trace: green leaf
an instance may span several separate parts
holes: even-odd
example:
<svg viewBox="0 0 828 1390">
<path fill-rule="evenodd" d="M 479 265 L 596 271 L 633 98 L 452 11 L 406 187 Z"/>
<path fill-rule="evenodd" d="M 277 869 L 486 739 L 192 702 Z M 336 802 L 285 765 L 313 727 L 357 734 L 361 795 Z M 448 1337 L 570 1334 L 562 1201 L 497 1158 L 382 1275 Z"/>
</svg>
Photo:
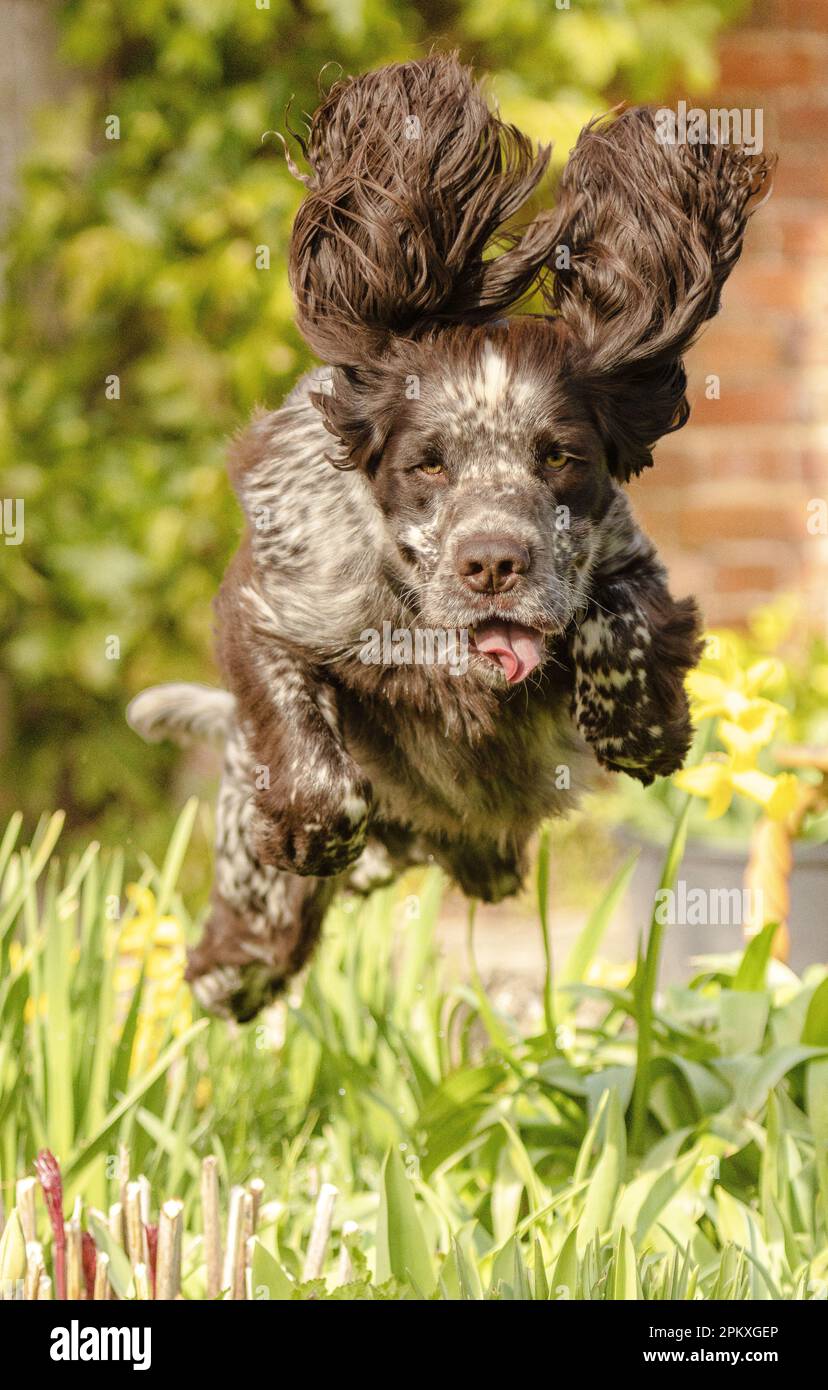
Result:
<svg viewBox="0 0 828 1390">
<path fill-rule="evenodd" d="M 737 971 L 733 979 L 731 989 L 738 991 L 760 991 L 766 988 L 767 972 L 774 937 L 778 929 L 778 923 L 771 922 L 766 924 L 748 943 Z"/>
<path fill-rule="evenodd" d="M 454 1253 L 461 1294 L 464 1300 L 480 1301 L 483 1297 L 483 1289 L 475 1258 L 474 1240 L 477 1223 L 472 1220 L 462 1227 L 452 1241 L 452 1249 Z"/>
<path fill-rule="evenodd" d="M 578 1296 L 579 1286 L 579 1259 L 578 1255 L 579 1235 L 577 1224 L 569 1233 L 559 1253 L 553 1273 L 550 1297 L 554 1300 L 574 1300 Z"/>
<path fill-rule="evenodd" d="M 723 990 L 720 996 L 719 1040 L 722 1053 L 726 1056 L 757 1053 L 762 1046 L 770 1010 L 770 998 L 766 993 L 727 990 Z"/>
<path fill-rule="evenodd" d="M 766 1056 L 748 1059 L 737 1081 L 735 1092 L 737 1102 L 747 1114 L 754 1115 L 765 1103 L 769 1093 L 789 1071 L 804 1061 L 809 1061 L 826 1054 L 827 1049 L 798 1046 L 786 1046 L 775 1050 Z"/>
<path fill-rule="evenodd" d="M 534 1301 L 549 1301 L 549 1286 L 544 1263 L 543 1252 L 540 1240 L 536 1238 L 534 1244 Z"/>
<path fill-rule="evenodd" d="M 130 1300 L 135 1298 L 135 1288 L 132 1267 L 128 1256 L 122 1247 L 112 1236 L 106 1227 L 94 1214 L 90 1214 L 89 1223 L 97 1248 L 105 1253 L 109 1259 L 109 1281 L 120 1299 Z"/>
<path fill-rule="evenodd" d="M 544 826 L 541 831 L 538 844 L 536 877 L 537 883 L 537 897 L 544 957 L 544 978 L 542 994 L 546 1030 L 551 1046 L 554 1042 L 556 1030 L 555 1025 L 555 1005 L 553 975 L 553 963 L 548 906 L 550 850 L 548 826 Z"/>
<path fill-rule="evenodd" d="M 806 1089 L 807 1107 L 815 1139 L 817 1175 L 821 1193 L 824 1212 L 828 1212 L 828 1057 L 810 1063 L 806 1070 Z"/>
<path fill-rule="evenodd" d="M 491 1290 L 498 1290 L 500 1297 L 516 1301 L 530 1301 L 532 1296 L 529 1280 L 518 1237 L 514 1234 L 501 1248 L 496 1255 L 492 1269 Z"/>
<path fill-rule="evenodd" d="M 643 1297 L 638 1277 L 635 1250 L 629 1234 L 626 1229 L 622 1229 L 616 1239 L 612 1283 L 612 1298 L 616 1300 L 636 1300 Z"/>
<path fill-rule="evenodd" d="M 604 894 L 578 935 L 559 973 L 559 991 L 569 984 L 582 982 L 619 904 L 622 900 L 637 863 L 640 851 L 635 851 L 616 873 Z"/>
<path fill-rule="evenodd" d="M 76 1152 L 64 1170 L 65 1183 L 75 1179 L 95 1156 L 104 1149 L 123 1117 L 131 1111 L 137 1102 L 166 1071 L 175 1059 L 192 1041 L 209 1027 L 209 1019 L 200 1019 L 167 1047 L 152 1066 L 134 1084 L 115 1106 L 111 1109 L 98 1129 Z"/>
<path fill-rule="evenodd" d="M 178 881 L 185 854 L 188 846 L 199 803 L 197 797 L 191 797 L 181 811 L 169 842 L 160 876 L 156 904 L 156 912 L 159 919 L 167 912 L 175 885 Z"/>
<path fill-rule="evenodd" d="M 635 1234 L 636 1244 L 639 1249 L 643 1246 L 649 1233 L 665 1208 L 681 1190 L 692 1174 L 698 1161 L 698 1151 L 693 1151 L 678 1159 L 657 1176 L 640 1206 L 637 1217 Z"/>
<path fill-rule="evenodd" d="M 637 967 L 634 982 L 634 991 L 638 1030 L 636 1072 L 632 1104 L 630 1146 L 634 1152 L 640 1152 L 643 1147 L 648 1114 L 653 1042 L 653 1010 L 664 929 L 664 924 L 659 917 L 658 907 L 654 907 L 645 952 L 642 956 L 642 946 L 640 941 Z M 662 891 L 673 887 L 684 854 L 690 810 L 690 796 L 683 798 L 681 810 L 675 818 L 671 840 L 665 856 L 656 901 Z"/>
<path fill-rule="evenodd" d="M 376 1276 L 379 1283 L 393 1277 L 403 1283 L 411 1282 L 430 1295 L 437 1281 L 410 1181 L 397 1151 L 392 1148 L 388 1152 L 383 1163 L 380 1182 L 380 1202 L 377 1215 L 376 1236 Z"/>
<path fill-rule="evenodd" d="M 268 1250 L 256 1236 L 253 1241 L 253 1251 L 251 1265 L 251 1286 L 253 1300 L 266 1299 L 276 1301 L 292 1301 L 297 1287 L 285 1272 L 278 1260 Z"/>
<path fill-rule="evenodd" d="M 813 1046 L 828 1046 L 828 976 L 817 987 L 813 994 L 809 1003 L 801 1039 L 803 1044 Z"/>
<path fill-rule="evenodd" d="M 599 1235 L 609 1228 L 613 1209 L 623 1180 L 626 1162 L 626 1133 L 617 1090 L 611 1089 L 606 1110 L 606 1123 L 603 1142 L 603 1148 L 590 1181 L 579 1225 L 578 1249 L 581 1254 L 595 1235 Z"/>
<path fill-rule="evenodd" d="M 810 1063 L 806 1070 L 806 1086 L 807 1108 L 816 1144 L 828 1154 L 828 1058 L 823 1057 Z"/>
</svg>

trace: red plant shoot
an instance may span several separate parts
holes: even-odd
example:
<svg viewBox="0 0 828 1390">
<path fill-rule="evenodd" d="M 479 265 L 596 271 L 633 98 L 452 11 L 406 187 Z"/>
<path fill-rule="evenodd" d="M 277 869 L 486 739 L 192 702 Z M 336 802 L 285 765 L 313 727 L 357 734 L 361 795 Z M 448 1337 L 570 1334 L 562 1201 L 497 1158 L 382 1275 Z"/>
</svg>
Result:
<svg viewBox="0 0 828 1390">
<path fill-rule="evenodd" d="M 61 1171 L 57 1160 L 50 1151 L 44 1149 L 39 1153 L 35 1163 L 35 1168 L 43 1193 L 53 1233 L 55 1286 L 56 1295 L 59 1300 L 66 1300 L 66 1241 L 63 1211 L 63 1189 Z"/>
</svg>

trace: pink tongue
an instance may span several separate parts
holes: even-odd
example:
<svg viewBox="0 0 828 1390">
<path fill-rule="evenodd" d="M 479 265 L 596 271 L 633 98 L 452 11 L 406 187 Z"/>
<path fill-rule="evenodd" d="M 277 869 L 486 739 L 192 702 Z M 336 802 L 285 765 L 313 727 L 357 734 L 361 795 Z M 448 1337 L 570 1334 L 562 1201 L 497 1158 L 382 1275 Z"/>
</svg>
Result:
<svg viewBox="0 0 828 1390">
<path fill-rule="evenodd" d="M 490 621 L 476 628 L 474 642 L 478 650 L 494 658 L 500 666 L 510 684 L 521 682 L 542 660 L 543 647 L 541 633 L 518 624 Z"/>
</svg>

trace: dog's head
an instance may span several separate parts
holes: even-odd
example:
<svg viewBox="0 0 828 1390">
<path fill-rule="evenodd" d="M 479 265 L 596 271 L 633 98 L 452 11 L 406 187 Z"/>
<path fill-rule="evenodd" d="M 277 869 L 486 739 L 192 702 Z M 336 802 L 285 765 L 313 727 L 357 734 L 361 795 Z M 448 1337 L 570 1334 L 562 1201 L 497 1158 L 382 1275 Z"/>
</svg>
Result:
<svg viewBox="0 0 828 1390">
<path fill-rule="evenodd" d="M 446 329 L 428 341 L 403 344 L 385 361 L 375 401 L 375 417 L 388 416 L 383 446 L 364 464 L 390 537 L 409 580 L 407 588 L 411 605 L 426 628 L 471 629 L 473 649 L 488 658 L 477 666 L 514 683 L 529 675 L 541 660 L 545 635 L 564 631 L 585 600 L 593 560 L 601 547 L 603 523 L 616 489 L 608 469 L 604 444 L 568 360 L 568 335 L 559 321 L 527 318 L 505 325 Z"/>
<path fill-rule="evenodd" d="M 541 661 L 545 633 L 564 631 L 585 603 L 595 563 L 611 557 L 613 504 L 619 485 L 650 464 L 656 439 L 684 424 L 688 416 L 682 355 L 719 304 L 720 288 L 739 256 L 748 213 L 769 171 L 766 160 L 714 143 L 681 146 L 662 143 L 654 112 L 634 109 L 583 131 L 562 176 L 555 211 L 540 212 L 521 237 L 501 228 L 534 192 L 549 158 L 491 112 L 469 73 L 453 56 L 434 56 L 337 83 L 314 118 L 305 151 L 313 172 L 294 228 L 290 265 L 299 326 L 312 347 L 332 365 L 328 387 L 313 398 L 341 447 L 336 464 L 361 469 L 373 488 L 417 608 L 428 626 L 473 628 L 478 649 L 496 679 L 521 680 Z M 547 312 L 504 319 L 504 314 L 534 288 Z M 502 254 L 490 254 L 497 236 Z"/>
</svg>

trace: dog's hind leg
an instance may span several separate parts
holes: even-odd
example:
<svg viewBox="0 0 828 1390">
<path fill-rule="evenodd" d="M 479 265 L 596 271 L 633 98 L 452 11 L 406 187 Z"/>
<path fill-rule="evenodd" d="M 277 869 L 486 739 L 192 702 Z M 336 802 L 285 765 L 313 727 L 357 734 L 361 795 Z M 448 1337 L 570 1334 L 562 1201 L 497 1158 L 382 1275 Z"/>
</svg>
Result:
<svg viewBox="0 0 828 1390">
<path fill-rule="evenodd" d="M 238 719 L 235 697 L 227 691 L 195 684 L 175 683 L 147 689 L 134 699 L 127 710 L 128 723 L 149 742 L 168 738 L 182 745 L 208 737 L 225 743 L 224 769 L 217 806 L 215 883 L 210 911 L 200 943 L 189 954 L 187 977 L 197 999 L 207 1011 L 246 1022 L 273 998 L 307 960 L 318 937 L 323 917 L 339 881 L 296 875 L 262 863 L 253 846 L 253 827 L 257 809 L 254 801 L 256 768 Z"/>
<path fill-rule="evenodd" d="M 329 877 L 299 875 L 263 862 L 253 843 L 260 813 L 255 800 L 256 778 L 263 770 L 253 757 L 248 739 L 240 726 L 235 698 L 229 692 L 206 686 L 179 683 L 149 688 L 134 699 L 127 710 L 128 723 L 145 739 L 156 742 L 167 738 L 184 745 L 205 737 L 225 744 L 223 775 L 217 804 L 215 883 L 201 942 L 189 953 L 187 978 L 198 1001 L 209 1012 L 246 1022 L 271 1001 L 307 961 L 317 941 L 324 915 L 337 889 L 346 887 L 362 895 L 387 882 L 412 858 L 408 835 L 401 828 L 381 827 L 349 870 Z"/>
<path fill-rule="evenodd" d="M 316 943 L 324 916 L 339 880 L 301 877 L 262 863 L 253 848 L 252 828 L 257 810 L 253 798 L 255 769 L 243 731 L 236 726 L 228 734 L 223 775 L 217 806 L 216 843 L 216 873 L 210 913 L 200 943 L 190 952 L 186 976 L 200 1004 L 210 1012 L 247 1022 L 280 992 L 287 980 L 302 967 Z"/>
</svg>

